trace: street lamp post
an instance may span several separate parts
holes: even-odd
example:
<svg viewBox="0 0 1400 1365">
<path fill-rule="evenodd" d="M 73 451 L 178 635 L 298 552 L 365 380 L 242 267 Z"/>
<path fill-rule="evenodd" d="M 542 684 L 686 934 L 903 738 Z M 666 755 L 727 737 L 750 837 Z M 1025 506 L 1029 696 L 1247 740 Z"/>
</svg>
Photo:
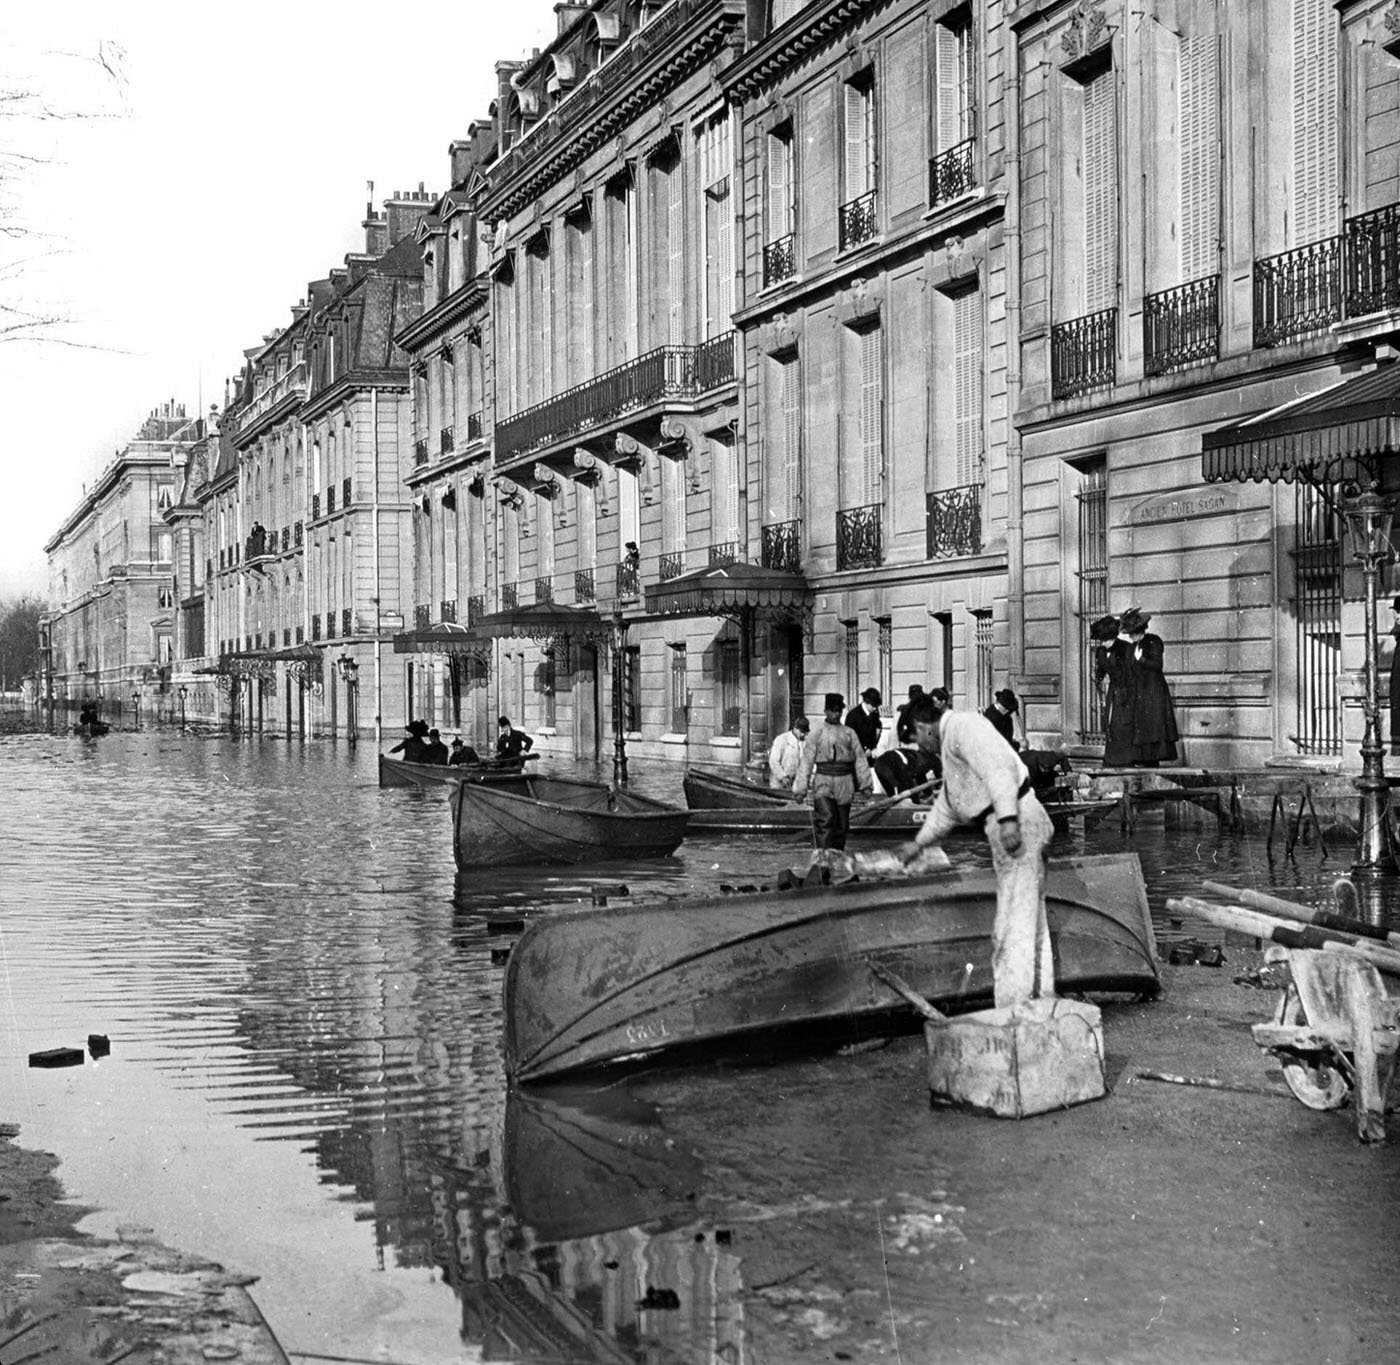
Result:
<svg viewBox="0 0 1400 1365">
<path fill-rule="evenodd" d="M 182 684 L 178 689 L 178 695 L 180 711 L 180 723 L 182 731 L 186 728 L 186 704 L 188 692 L 187 686 Z"/>
<path fill-rule="evenodd" d="M 358 718 L 357 713 L 358 663 L 347 653 L 340 656 L 337 660 L 337 668 L 347 687 L 347 742 L 352 748 L 357 742 L 357 732 Z"/>
<path fill-rule="evenodd" d="M 1392 554 L 1390 542 L 1393 507 L 1372 488 L 1343 503 L 1355 559 L 1361 562 L 1364 578 L 1365 625 L 1364 734 L 1361 747 L 1362 771 L 1356 783 L 1360 796 L 1357 858 L 1352 868 L 1353 873 L 1371 874 L 1397 871 L 1390 833 L 1389 790 L 1384 771 L 1384 752 L 1380 737 L 1377 627 L 1378 566 Z"/>
<path fill-rule="evenodd" d="M 133 690 L 131 697 L 132 702 L 134 723 L 136 728 L 140 728 L 141 719 L 140 716 L 140 694 L 139 690 Z"/>
</svg>

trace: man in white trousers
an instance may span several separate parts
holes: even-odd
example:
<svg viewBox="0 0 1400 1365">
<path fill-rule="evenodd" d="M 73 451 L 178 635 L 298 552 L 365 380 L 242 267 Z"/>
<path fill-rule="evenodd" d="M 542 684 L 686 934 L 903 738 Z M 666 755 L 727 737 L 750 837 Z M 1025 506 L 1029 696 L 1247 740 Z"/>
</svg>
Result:
<svg viewBox="0 0 1400 1365">
<path fill-rule="evenodd" d="M 931 759 L 941 758 L 943 784 L 914 841 L 903 846 L 900 857 L 908 863 L 926 846 L 939 844 L 959 824 L 980 826 L 990 844 L 997 885 L 992 960 L 995 1005 L 1000 1008 L 1055 993 L 1053 959 L 1045 905 L 1045 849 L 1052 835 L 1052 822 L 1032 790 L 1027 768 L 989 721 L 977 713 L 948 710 L 940 713 L 926 697 L 910 709 L 916 744 Z"/>
</svg>

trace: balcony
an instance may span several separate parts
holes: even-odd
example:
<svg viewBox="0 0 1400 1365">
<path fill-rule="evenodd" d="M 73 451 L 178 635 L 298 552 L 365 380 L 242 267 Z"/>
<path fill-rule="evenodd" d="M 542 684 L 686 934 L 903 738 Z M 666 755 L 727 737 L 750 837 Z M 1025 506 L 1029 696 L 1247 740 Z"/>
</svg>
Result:
<svg viewBox="0 0 1400 1365">
<path fill-rule="evenodd" d="M 839 244 L 842 251 L 853 248 L 873 239 L 877 232 L 876 210 L 877 196 L 875 189 L 841 205 L 839 212 Z"/>
<path fill-rule="evenodd" d="M 348 637 L 353 634 L 353 613 L 351 608 L 343 608 L 341 618 L 341 633 L 343 637 Z"/>
<path fill-rule="evenodd" d="M 414 611 L 414 621 L 416 629 L 427 629 L 431 624 L 431 607 L 426 604 L 415 604 Z"/>
<path fill-rule="evenodd" d="M 352 505 L 353 497 L 353 483 L 351 477 L 347 477 L 343 479 L 341 502 L 343 508 L 347 509 Z"/>
<path fill-rule="evenodd" d="M 662 554 L 660 558 L 659 577 L 660 581 L 665 582 L 681 576 L 685 572 L 684 552 Z"/>
<path fill-rule="evenodd" d="M 325 500 L 325 508 L 327 516 L 332 515 L 335 511 L 336 492 L 334 484 L 327 488 Z"/>
<path fill-rule="evenodd" d="M 640 594 L 640 567 L 638 563 L 624 560 L 618 564 L 616 576 L 616 596 L 620 599 L 635 599 Z"/>
<path fill-rule="evenodd" d="M 765 287 L 776 284 L 793 276 L 796 271 L 795 234 L 789 233 L 765 245 L 763 256 L 763 281 Z"/>
<path fill-rule="evenodd" d="M 294 547 L 302 547 L 304 536 L 303 522 L 299 520 L 294 524 L 293 531 L 293 539 Z"/>
<path fill-rule="evenodd" d="M 311 637 L 313 642 L 319 642 L 321 639 L 321 619 L 319 614 L 313 614 L 311 618 Z"/>
<path fill-rule="evenodd" d="M 1348 317 L 1356 318 L 1400 308 L 1400 203 L 1348 219 L 1344 230 L 1345 308 Z"/>
<path fill-rule="evenodd" d="M 881 505 L 876 504 L 842 510 L 837 512 L 837 571 L 879 567 L 882 562 Z"/>
<path fill-rule="evenodd" d="M 512 582 L 501 584 L 501 610 L 516 610 L 519 605 L 519 599 L 518 584 Z"/>
<path fill-rule="evenodd" d="M 981 485 L 968 485 L 927 494 L 926 529 L 928 560 L 979 554 L 982 548 Z"/>
<path fill-rule="evenodd" d="M 318 520 L 321 514 L 320 508 L 321 502 L 319 493 L 314 493 L 311 498 L 311 520 Z"/>
<path fill-rule="evenodd" d="M 467 442 L 477 442 L 482 440 L 484 431 L 483 412 L 479 410 L 469 414 L 467 420 Z"/>
<path fill-rule="evenodd" d="M 470 595 L 467 600 L 467 619 L 466 624 L 470 626 L 475 624 L 485 613 L 485 600 L 484 595 Z"/>
<path fill-rule="evenodd" d="M 1051 374 L 1052 398 L 1059 399 L 1073 397 L 1100 387 L 1112 386 L 1116 375 L 1116 309 L 1108 309 L 1051 326 Z"/>
<path fill-rule="evenodd" d="M 1147 375 L 1160 375 L 1181 367 L 1217 358 L 1219 354 L 1220 313 L 1218 276 L 1211 276 L 1144 297 L 1143 321 L 1144 370 Z"/>
<path fill-rule="evenodd" d="M 290 647 L 292 640 L 292 632 L 290 627 L 284 627 L 282 634 L 282 643 L 284 648 Z"/>
<path fill-rule="evenodd" d="M 711 544 L 708 550 L 708 563 L 709 567 L 728 565 L 737 562 L 739 558 L 739 547 L 737 541 L 728 541 Z"/>
<path fill-rule="evenodd" d="M 414 442 L 414 463 L 415 467 L 420 467 L 428 463 L 428 442 L 424 439 L 419 439 Z"/>
<path fill-rule="evenodd" d="M 800 545 L 800 523 L 797 519 L 784 522 L 762 526 L 761 565 L 766 568 L 795 573 L 800 571 L 801 552 Z"/>
<path fill-rule="evenodd" d="M 1254 262 L 1253 280 L 1253 339 L 1255 347 L 1270 347 L 1291 342 L 1303 336 L 1328 328 L 1342 317 L 1342 238 L 1337 236 Z"/>
<path fill-rule="evenodd" d="M 439 620 L 444 623 L 455 623 L 457 619 L 457 602 L 453 601 L 442 601 L 439 605 Z"/>
<path fill-rule="evenodd" d="M 590 603 L 596 600 L 594 577 L 594 572 L 592 568 L 575 570 L 574 582 L 576 603 Z"/>
<path fill-rule="evenodd" d="M 324 620 L 325 637 L 328 641 L 336 637 L 336 615 L 333 610 L 329 610 L 325 613 Z"/>
<path fill-rule="evenodd" d="M 550 604 L 554 601 L 552 581 L 549 576 L 538 576 L 535 580 L 535 603 L 540 604 Z"/>
<path fill-rule="evenodd" d="M 974 172 L 974 154 L 975 140 L 970 138 L 957 144 L 930 161 L 929 197 L 931 206 L 938 206 L 968 193 L 976 187 Z"/>
<path fill-rule="evenodd" d="M 286 400 L 293 399 L 297 405 L 305 398 L 308 390 L 306 365 L 303 361 L 294 366 L 284 375 L 256 394 L 239 418 L 237 436 L 242 437 L 266 418 Z"/>
<path fill-rule="evenodd" d="M 283 527 L 281 533 L 281 548 L 284 553 L 291 548 L 291 537 L 292 533 L 290 527 Z"/>
<path fill-rule="evenodd" d="M 687 400 L 735 380 L 733 332 L 696 346 L 666 346 L 652 351 L 496 424 L 496 460 L 503 462 L 563 441 L 632 414 L 674 400 Z"/>
<path fill-rule="evenodd" d="M 451 453 L 454 447 L 454 427 L 449 425 L 441 429 L 439 447 L 441 455 L 447 455 Z"/>
</svg>

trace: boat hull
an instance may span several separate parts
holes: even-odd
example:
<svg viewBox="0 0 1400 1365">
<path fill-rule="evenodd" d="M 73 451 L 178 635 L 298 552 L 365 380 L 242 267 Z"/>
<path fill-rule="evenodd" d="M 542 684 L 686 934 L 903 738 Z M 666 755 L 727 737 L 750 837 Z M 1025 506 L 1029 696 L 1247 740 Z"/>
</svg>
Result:
<svg viewBox="0 0 1400 1365">
<path fill-rule="evenodd" d="M 540 919 L 528 927 L 510 955 L 505 980 L 506 1067 L 517 1081 L 527 1082 L 700 1043 L 720 1043 L 752 1033 L 842 1021 L 894 1019 L 904 1001 L 870 972 L 872 961 L 891 969 L 932 1002 L 946 1008 L 985 1003 L 992 997 L 991 937 L 996 881 L 990 870 L 951 871 L 923 878 L 650 905 L 619 906 Z M 1158 993 L 1161 973 L 1137 855 L 1111 855 L 1050 861 L 1047 900 L 1058 990 Z"/>
<path fill-rule="evenodd" d="M 438 787 L 445 783 L 466 781 L 493 783 L 517 783 L 522 779 L 519 763 L 473 766 L 412 763 L 390 757 L 381 753 L 378 757 L 378 780 L 380 788 L 405 788 Z"/>
<path fill-rule="evenodd" d="M 565 778 L 517 776 L 511 783 L 453 783 L 451 795 L 456 865 L 461 869 L 524 863 L 575 863 L 670 855 L 686 835 L 689 812 L 603 784 Z"/>
<path fill-rule="evenodd" d="M 740 779 L 697 770 L 688 770 L 682 780 L 686 804 L 692 810 L 747 809 L 760 806 L 778 809 L 789 807 L 800 810 L 789 791 L 779 788 L 766 787 Z"/>
</svg>

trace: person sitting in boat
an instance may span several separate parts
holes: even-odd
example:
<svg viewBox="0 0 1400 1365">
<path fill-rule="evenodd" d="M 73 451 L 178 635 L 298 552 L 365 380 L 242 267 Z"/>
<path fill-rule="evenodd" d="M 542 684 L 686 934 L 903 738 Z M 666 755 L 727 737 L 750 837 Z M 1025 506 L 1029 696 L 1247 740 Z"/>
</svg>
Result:
<svg viewBox="0 0 1400 1365">
<path fill-rule="evenodd" d="M 1003 689 L 996 692 L 992 704 L 981 713 L 1014 750 L 1020 752 L 1021 746 L 1014 736 L 1013 717 L 1019 712 L 1019 702 L 1015 694 L 1009 689 Z"/>
<path fill-rule="evenodd" d="M 427 723 L 419 718 L 409 722 L 405 727 L 407 737 L 389 750 L 389 754 L 402 753 L 403 762 L 424 763 L 428 761 L 426 757 L 428 729 Z"/>
<path fill-rule="evenodd" d="M 798 715 L 793 717 L 789 728 L 775 739 L 768 754 L 770 784 L 775 787 L 792 789 L 800 764 L 803 750 L 810 732 L 810 723 L 805 715 Z"/>
<path fill-rule="evenodd" d="M 825 698 L 824 722 L 807 740 L 792 793 L 799 800 L 804 799 L 810 786 L 813 796 L 813 833 L 818 849 L 845 849 L 849 828 L 850 810 L 857 788 L 868 793 L 872 787 L 872 774 L 860 738 L 840 720 L 846 704 L 840 693 L 828 693 Z"/>
<path fill-rule="evenodd" d="M 922 787 L 936 776 L 932 761 L 911 741 L 885 751 L 876 758 L 873 767 L 875 777 L 886 794 L 892 796 Z M 931 800 L 931 792 L 926 789 L 911 799 L 918 801 Z"/>
<path fill-rule="evenodd" d="M 533 738 L 527 734 L 513 727 L 509 717 L 503 715 L 498 718 L 498 736 L 496 746 L 496 759 L 498 763 L 519 768 L 524 767 L 524 757 L 533 747 Z"/>
<path fill-rule="evenodd" d="M 447 766 L 449 761 L 449 751 L 447 746 L 442 740 L 439 731 L 435 728 L 428 730 L 428 742 L 425 748 L 425 762 L 436 765 Z"/>
<path fill-rule="evenodd" d="M 983 715 L 950 710 L 938 716 L 933 707 L 920 705 L 912 714 L 917 741 L 924 754 L 942 759 L 943 782 L 932 808 L 913 840 L 900 849 L 901 860 L 908 864 L 928 846 L 940 844 L 958 825 L 980 826 L 990 845 L 997 886 L 992 942 L 994 1004 L 999 1008 L 1055 993 L 1052 950 L 1045 901 L 1045 849 L 1052 835 L 1052 822 L 1033 791 L 1026 766 Z"/>
<path fill-rule="evenodd" d="M 89 702 L 84 704 L 80 710 L 78 721 L 79 726 L 94 726 L 100 722 L 94 705 Z"/>
<path fill-rule="evenodd" d="M 448 762 L 450 766 L 479 766 L 481 762 L 479 755 L 475 748 L 465 744 L 461 737 L 457 736 L 452 740 Z"/>
</svg>

